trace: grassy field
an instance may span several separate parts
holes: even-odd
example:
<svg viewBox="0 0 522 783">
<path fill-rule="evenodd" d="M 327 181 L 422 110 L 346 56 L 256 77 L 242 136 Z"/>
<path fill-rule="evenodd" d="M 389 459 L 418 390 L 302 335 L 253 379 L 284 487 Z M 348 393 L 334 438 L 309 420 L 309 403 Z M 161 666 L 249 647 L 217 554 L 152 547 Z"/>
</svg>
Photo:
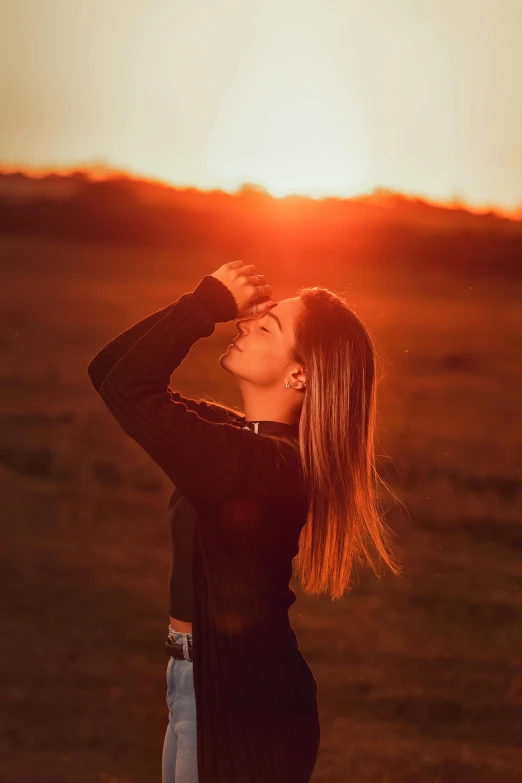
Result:
<svg viewBox="0 0 522 783">
<path fill-rule="evenodd" d="M 479 281 L 441 271 L 435 277 L 358 269 L 355 260 L 342 279 L 317 279 L 345 296 L 375 336 L 380 358 L 378 455 L 381 474 L 406 507 L 390 502 L 388 521 L 395 533 L 395 550 L 404 570 L 399 579 L 388 574 L 379 583 L 369 569 L 354 575 L 354 587 L 339 602 L 304 595 L 298 584 L 290 618 L 318 683 L 322 738 L 313 783 L 513 783 L 522 779 L 522 559 L 520 394 L 522 389 L 520 285 L 482 275 Z M 0 290 L 0 478 L 2 497 L 0 568 L 2 612 L 1 654 L 3 727 L 0 754 L 0 779 L 10 783 L 93 783 L 158 783 L 166 720 L 164 641 L 168 620 L 169 533 L 164 510 L 173 485 L 140 448 L 123 433 L 92 388 L 86 370 L 90 358 L 114 335 L 194 286 L 222 262 L 209 255 L 191 264 L 174 253 L 11 239 L 0 240 L 3 285 Z M 240 406 L 239 388 L 216 362 L 235 332 L 234 322 L 218 326 L 214 337 L 198 342 L 171 381 L 173 386 L 188 395 L 206 395 Z M 295 295 L 295 289 L 281 288 L 271 279 L 276 300 Z"/>
</svg>

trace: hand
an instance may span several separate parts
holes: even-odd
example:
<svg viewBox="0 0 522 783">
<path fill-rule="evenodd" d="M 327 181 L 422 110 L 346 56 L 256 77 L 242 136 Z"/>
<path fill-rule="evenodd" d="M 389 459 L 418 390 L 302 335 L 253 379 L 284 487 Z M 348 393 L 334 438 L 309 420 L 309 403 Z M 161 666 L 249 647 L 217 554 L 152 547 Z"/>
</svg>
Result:
<svg viewBox="0 0 522 783">
<path fill-rule="evenodd" d="M 266 283 L 266 276 L 259 274 L 257 276 L 259 284 L 256 280 L 257 268 L 254 264 L 245 265 L 240 259 L 223 264 L 211 275 L 219 280 L 228 287 L 235 299 L 238 311 L 237 318 L 248 318 L 261 317 L 277 303 L 271 297 L 272 287 Z M 256 316 L 253 315 L 253 305 L 255 301 L 257 308 Z M 263 297 L 259 296 L 263 290 Z"/>
</svg>

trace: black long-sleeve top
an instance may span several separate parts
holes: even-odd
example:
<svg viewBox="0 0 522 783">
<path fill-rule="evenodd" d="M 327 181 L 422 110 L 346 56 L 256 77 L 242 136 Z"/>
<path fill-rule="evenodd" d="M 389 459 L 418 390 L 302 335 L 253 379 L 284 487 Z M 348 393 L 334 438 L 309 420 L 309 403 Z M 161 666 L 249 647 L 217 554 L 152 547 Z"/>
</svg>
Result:
<svg viewBox="0 0 522 783">
<path fill-rule="evenodd" d="M 171 566 L 169 578 L 169 613 L 170 617 L 187 622 L 192 622 L 192 575 L 193 541 L 195 530 L 195 510 L 191 503 L 176 489 L 170 498 L 167 510 L 167 516 L 171 538 Z M 245 426 L 260 434 L 285 434 L 298 439 L 298 424 L 290 424 L 269 420 L 245 421 Z"/>
<path fill-rule="evenodd" d="M 115 338 L 93 358 L 87 370 L 94 386 L 125 432 L 143 447 L 175 485 L 175 492 L 187 499 L 195 511 L 192 562 L 193 618 L 193 671 L 196 703 L 198 776 L 200 783 L 308 783 L 315 764 L 320 738 L 316 682 L 299 646 L 287 612 L 297 598 L 290 584 L 293 557 L 297 554 L 299 534 L 306 519 L 307 507 L 299 451 L 295 443 L 282 443 L 245 427 L 244 417 L 212 403 L 186 398 L 169 386 L 170 378 L 197 339 L 212 336 L 217 322 L 225 322 L 237 317 L 237 305 L 228 287 L 207 274 L 195 289 Z M 114 364 L 114 351 L 122 352 Z"/>
</svg>

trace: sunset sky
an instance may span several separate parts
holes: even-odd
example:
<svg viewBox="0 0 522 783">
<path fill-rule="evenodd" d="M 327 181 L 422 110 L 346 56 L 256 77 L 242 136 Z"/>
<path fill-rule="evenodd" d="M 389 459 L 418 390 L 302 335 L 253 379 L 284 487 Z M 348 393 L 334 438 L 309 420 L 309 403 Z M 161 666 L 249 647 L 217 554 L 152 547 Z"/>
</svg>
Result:
<svg viewBox="0 0 522 783">
<path fill-rule="evenodd" d="M 275 195 L 297 192 L 313 195 L 351 195 L 381 186 L 437 200 L 458 199 L 477 207 L 522 207 L 522 0 L 205 0 L 0 0 L 0 167 L 59 167 L 104 164 L 183 186 L 233 190 L 245 181 L 260 183 Z"/>
</svg>

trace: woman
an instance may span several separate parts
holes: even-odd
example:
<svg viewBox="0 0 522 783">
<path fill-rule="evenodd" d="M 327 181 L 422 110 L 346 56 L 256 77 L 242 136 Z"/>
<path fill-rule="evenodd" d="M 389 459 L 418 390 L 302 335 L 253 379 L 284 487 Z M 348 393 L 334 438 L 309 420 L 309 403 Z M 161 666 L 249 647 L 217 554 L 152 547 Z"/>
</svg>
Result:
<svg viewBox="0 0 522 783">
<path fill-rule="evenodd" d="M 196 289 L 117 336 L 91 362 L 87 371 L 95 387 L 126 433 L 142 446 L 176 486 L 168 509 L 185 503 L 185 517 L 193 511 L 191 622 L 171 613 L 168 636 L 167 699 L 169 718 L 163 749 L 163 783 L 305 783 L 310 780 L 319 748 L 320 733 L 316 681 L 300 650 L 287 613 L 297 596 L 289 584 L 293 565 L 307 594 L 329 591 L 333 600 L 346 592 L 353 560 L 364 558 L 374 566 L 369 544 L 396 574 L 398 570 L 388 549 L 387 531 L 376 507 L 373 437 L 375 417 L 375 355 L 368 331 L 340 297 L 321 287 L 302 288 L 297 297 L 274 302 L 271 287 L 255 265 L 233 260 L 202 279 Z M 199 338 L 213 335 L 216 323 L 237 319 L 238 335 L 219 362 L 240 384 L 245 413 L 216 403 L 186 398 L 169 387 L 171 375 Z"/>
</svg>

